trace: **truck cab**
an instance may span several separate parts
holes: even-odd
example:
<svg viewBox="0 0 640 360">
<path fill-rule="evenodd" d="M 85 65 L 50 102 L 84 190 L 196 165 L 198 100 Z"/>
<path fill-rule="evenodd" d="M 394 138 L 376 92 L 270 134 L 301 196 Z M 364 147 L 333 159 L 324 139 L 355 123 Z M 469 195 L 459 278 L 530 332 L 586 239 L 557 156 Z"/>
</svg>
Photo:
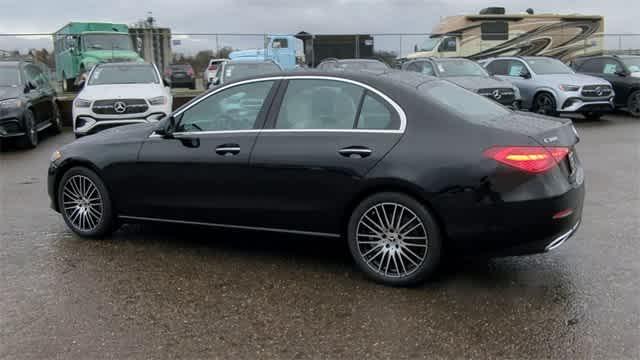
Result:
<svg viewBox="0 0 640 360">
<path fill-rule="evenodd" d="M 409 55 L 410 59 L 429 57 L 460 57 L 460 37 L 453 35 L 448 35 L 446 36 L 433 36 L 426 39 L 420 46 L 416 45 L 414 48 L 414 53 Z"/>
<path fill-rule="evenodd" d="M 272 60 L 285 70 L 293 70 L 296 66 L 296 42 L 299 40 L 292 36 L 286 35 L 268 35 L 265 40 L 265 48 L 259 49 L 244 50 L 231 52 L 229 55 L 229 59 L 234 60 L 242 59 L 251 60 Z"/>
<path fill-rule="evenodd" d="M 62 80 L 63 91 L 71 91 L 76 89 L 90 69 L 98 63 L 113 62 L 143 62 L 137 51 L 141 45 L 137 43 L 135 48 L 127 26 L 123 24 L 101 23 L 69 23 L 54 34 L 54 54 L 56 62 L 56 70 L 57 78 Z"/>
</svg>

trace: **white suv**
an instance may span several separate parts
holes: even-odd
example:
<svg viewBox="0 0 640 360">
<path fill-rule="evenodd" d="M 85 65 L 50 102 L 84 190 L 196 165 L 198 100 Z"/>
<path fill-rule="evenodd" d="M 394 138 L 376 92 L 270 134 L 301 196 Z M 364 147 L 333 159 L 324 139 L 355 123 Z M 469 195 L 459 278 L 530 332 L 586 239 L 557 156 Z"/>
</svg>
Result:
<svg viewBox="0 0 640 360">
<path fill-rule="evenodd" d="M 97 65 L 92 69 L 84 86 L 73 102 L 73 127 L 76 137 L 92 134 L 104 129 L 122 125 L 157 121 L 171 112 L 172 108 L 172 99 L 169 80 L 162 78 L 156 66 L 152 64 L 130 63 L 108 63 Z"/>
</svg>

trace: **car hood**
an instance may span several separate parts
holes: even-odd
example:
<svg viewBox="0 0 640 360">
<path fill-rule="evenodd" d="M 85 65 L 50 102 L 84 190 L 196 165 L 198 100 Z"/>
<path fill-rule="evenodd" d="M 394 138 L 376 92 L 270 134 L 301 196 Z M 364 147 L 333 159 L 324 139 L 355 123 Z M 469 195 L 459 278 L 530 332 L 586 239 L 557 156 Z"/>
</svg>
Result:
<svg viewBox="0 0 640 360">
<path fill-rule="evenodd" d="M 143 123 L 120 126 L 104 130 L 94 134 L 82 137 L 81 137 L 65 147 L 74 148 L 81 147 L 86 145 L 99 144 L 126 143 L 142 141 L 148 137 L 150 133 L 158 127 L 158 122 L 151 123 Z"/>
<path fill-rule="evenodd" d="M 547 75 L 536 75 L 536 80 L 543 81 L 547 83 L 555 84 L 562 85 L 560 84 L 573 85 L 611 85 L 608 81 L 600 78 L 587 75 L 579 74 L 551 74 Z"/>
<path fill-rule="evenodd" d="M 16 86 L 9 86 L 7 87 L 0 87 L 0 100 L 8 99 L 13 98 L 19 97 L 21 94 L 20 88 Z"/>
<path fill-rule="evenodd" d="M 84 87 L 82 91 L 78 95 L 78 97 L 87 100 L 116 99 L 149 98 L 166 95 L 166 91 L 162 85 L 158 84 L 111 84 L 109 85 L 89 85 Z"/>
<path fill-rule="evenodd" d="M 513 88 L 513 85 L 509 82 L 486 76 L 453 76 L 451 77 L 444 77 L 444 79 L 469 90 L 476 91 L 481 89 L 492 88 Z"/>
</svg>

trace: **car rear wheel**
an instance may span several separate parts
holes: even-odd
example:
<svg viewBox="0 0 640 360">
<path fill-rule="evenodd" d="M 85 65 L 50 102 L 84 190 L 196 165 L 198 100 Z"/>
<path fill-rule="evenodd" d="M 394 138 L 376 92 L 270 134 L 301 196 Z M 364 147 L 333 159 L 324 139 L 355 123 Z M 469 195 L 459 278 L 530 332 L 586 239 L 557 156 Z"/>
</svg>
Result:
<svg viewBox="0 0 640 360">
<path fill-rule="evenodd" d="M 534 98 L 533 109 L 532 107 L 533 112 L 545 115 L 553 116 L 557 115 L 556 104 L 555 100 L 551 94 L 545 93 L 540 93 Z"/>
<path fill-rule="evenodd" d="M 423 281 L 434 272 L 440 260 L 441 254 L 441 238 L 440 231 L 434 219 L 424 206 L 412 198 L 403 194 L 390 192 L 376 194 L 364 200 L 354 211 L 350 219 L 348 227 L 348 242 L 351 253 L 358 267 L 369 277 L 378 282 L 395 286 L 407 286 L 417 284 Z"/>
<path fill-rule="evenodd" d="M 103 182 L 96 173 L 84 167 L 74 167 L 69 170 L 63 175 L 58 188 L 58 202 L 59 208 L 65 222 L 70 229 L 77 234 L 84 237 L 101 237 L 109 234 L 114 230 L 115 224 L 110 197 L 106 187 Z"/>
<path fill-rule="evenodd" d="M 628 105 L 628 110 L 631 115 L 635 117 L 640 117 L 640 90 L 638 90 L 634 92 L 629 96 Z"/>
<path fill-rule="evenodd" d="M 24 135 L 20 137 L 19 142 L 20 147 L 27 148 L 35 148 L 38 143 L 38 135 L 36 125 L 35 116 L 31 110 L 25 110 L 24 115 Z"/>
</svg>

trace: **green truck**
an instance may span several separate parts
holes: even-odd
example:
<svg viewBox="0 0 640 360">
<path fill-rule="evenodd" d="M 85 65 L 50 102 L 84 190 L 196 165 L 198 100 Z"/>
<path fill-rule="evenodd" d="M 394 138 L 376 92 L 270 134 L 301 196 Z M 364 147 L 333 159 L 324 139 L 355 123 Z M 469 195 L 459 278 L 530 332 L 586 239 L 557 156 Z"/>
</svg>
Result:
<svg viewBox="0 0 640 360">
<path fill-rule="evenodd" d="M 71 22 L 53 34 L 55 60 L 57 79 L 62 80 L 63 91 L 71 91 L 76 89 L 91 68 L 98 63 L 109 62 L 125 62 L 129 61 L 142 62 L 143 60 L 138 53 L 142 41 L 138 40 L 135 48 L 127 26 L 123 24 L 88 22 Z"/>
</svg>

